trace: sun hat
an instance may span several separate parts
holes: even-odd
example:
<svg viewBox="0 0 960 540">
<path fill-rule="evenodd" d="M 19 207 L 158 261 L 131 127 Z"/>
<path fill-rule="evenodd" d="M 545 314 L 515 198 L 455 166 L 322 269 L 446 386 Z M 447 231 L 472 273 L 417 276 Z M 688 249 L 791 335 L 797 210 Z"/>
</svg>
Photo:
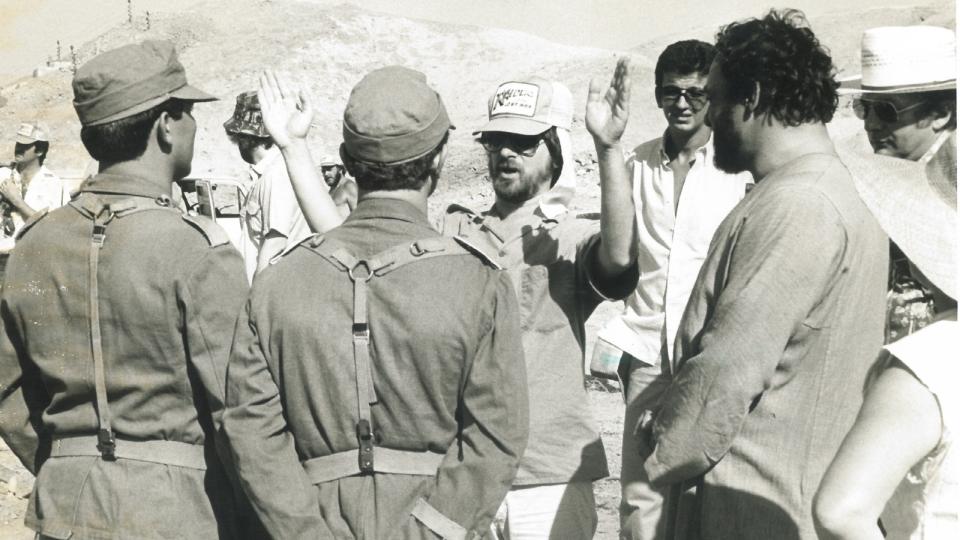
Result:
<svg viewBox="0 0 960 540">
<path fill-rule="evenodd" d="M 269 138 L 270 135 L 263 123 L 261 107 L 259 101 L 256 91 L 249 91 L 241 93 L 237 96 L 235 108 L 233 115 L 222 125 L 228 134 L 245 134 L 261 138 Z"/>
<path fill-rule="evenodd" d="M 140 113 L 171 99 L 199 102 L 218 99 L 188 84 L 184 68 L 178 59 L 174 44 L 165 40 L 147 40 L 139 43 L 126 45 L 100 54 L 78 68 L 73 80 L 74 107 L 82 124 L 88 126 L 103 124 Z"/>
<path fill-rule="evenodd" d="M 937 287 L 952 298 L 957 299 L 957 250 L 958 238 L 956 132 L 944 132 L 938 140 L 939 146 L 932 149 L 930 160 L 915 161 L 865 153 L 851 148 L 858 145 L 859 137 L 838 146 L 838 152 L 850 171 L 861 198 L 890 238 L 916 267 Z"/>
<path fill-rule="evenodd" d="M 573 114 L 573 100 L 569 89 L 561 83 L 534 76 L 518 81 L 510 81 L 502 83 L 488 101 L 489 122 L 472 134 L 476 135 L 485 132 L 503 132 L 529 136 L 541 134 L 552 127 L 558 127 L 568 131 L 571 127 Z"/>
<path fill-rule="evenodd" d="M 845 94 L 858 93 L 907 93 L 954 89 L 956 85 L 956 47 L 954 30 L 942 27 L 917 25 L 900 27 L 883 27 L 868 29 L 863 33 L 861 45 L 861 75 L 841 80 L 840 92 Z"/>
<path fill-rule="evenodd" d="M 48 130 L 45 125 L 37 121 L 21 123 L 16 133 L 16 144 L 31 144 L 37 142 L 49 142 Z"/>
<path fill-rule="evenodd" d="M 347 152 L 357 160 L 387 164 L 395 164 L 413 160 L 426 154 L 436 148 L 450 129 L 454 129 L 442 100 L 438 93 L 429 86 L 423 73 L 405 67 L 394 65 L 371 71 L 352 89 L 344 112 L 343 123 L 343 139 Z"/>
</svg>

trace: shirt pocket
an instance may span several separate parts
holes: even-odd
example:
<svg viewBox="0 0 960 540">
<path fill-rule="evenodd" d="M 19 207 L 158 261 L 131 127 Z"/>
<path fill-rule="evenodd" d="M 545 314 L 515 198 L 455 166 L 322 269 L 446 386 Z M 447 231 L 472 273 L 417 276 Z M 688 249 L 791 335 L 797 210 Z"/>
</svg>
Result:
<svg viewBox="0 0 960 540">
<path fill-rule="evenodd" d="M 548 265 L 537 265 L 526 268 L 520 274 L 520 306 L 522 331 L 550 332 L 571 324 L 568 313 L 572 314 L 577 301 L 576 272 L 575 265 L 569 261 L 558 261 Z"/>
</svg>

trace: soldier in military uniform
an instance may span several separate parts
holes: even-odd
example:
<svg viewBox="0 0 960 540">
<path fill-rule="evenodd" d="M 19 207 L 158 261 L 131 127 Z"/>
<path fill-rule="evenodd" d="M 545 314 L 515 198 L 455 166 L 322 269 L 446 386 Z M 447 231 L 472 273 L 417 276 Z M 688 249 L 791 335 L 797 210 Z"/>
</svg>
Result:
<svg viewBox="0 0 960 540">
<path fill-rule="evenodd" d="M 223 408 L 226 365 L 234 324 L 247 287 L 242 260 L 219 226 L 171 209 L 171 184 L 190 173 L 196 127 L 192 114 L 193 103 L 216 99 L 187 84 L 185 72 L 170 41 L 147 41 L 102 53 L 78 69 L 73 81 L 74 105 L 82 125 L 81 138 L 90 155 L 101 162 L 99 172 L 66 207 L 35 216 L 23 229 L 10 261 L 0 309 L 0 434 L 20 460 L 37 478 L 25 520 L 41 537 L 63 539 L 144 538 L 235 538 L 255 531 L 235 528 L 236 495 L 226 477 L 215 442 Z"/>
<path fill-rule="evenodd" d="M 626 62 L 621 60 L 609 89 L 592 82 L 585 120 L 596 144 L 601 176 L 601 218 L 597 220 L 568 212 L 576 183 L 569 132 L 573 112 L 572 95 L 564 85 L 536 77 L 501 84 L 489 102 L 489 122 L 476 133 L 488 155 L 489 172 L 496 198 L 491 209 L 477 213 L 456 204 L 448 209 L 443 233 L 464 236 L 493 253 L 510 274 L 518 291 L 529 386 L 531 428 L 529 441 L 513 486 L 497 516 L 497 534 L 504 538 L 592 539 L 598 521 L 591 482 L 608 475 L 604 448 L 592 417 L 584 385 L 585 322 L 601 301 L 622 299 L 632 292 L 637 282 L 635 213 L 630 178 L 622 169 L 623 152 L 618 142 L 626 123 L 629 82 Z"/>
<path fill-rule="evenodd" d="M 264 523 L 274 538 L 475 538 L 486 534 L 497 507 L 512 482 L 528 431 L 526 372 L 522 357 L 516 299 L 509 277 L 480 252 L 453 239 L 440 236 L 427 222 L 427 199 L 438 183 L 451 124 L 442 102 L 421 73 L 393 65 L 369 73 L 353 88 L 344 115 L 341 157 L 360 188 L 358 205 L 341 226 L 301 244 L 257 276 L 245 313 L 240 317 L 229 367 L 224 425 L 243 486 Z M 321 182 L 306 150 L 305 138 L 312 112 L 307 108 L 267 123 L 292 172 L 305 170 L 313 182 Z M 266 120 L 273 103 L 294 103 L 287 92 L 270 80 L 260 94 Z"/>
</svg>

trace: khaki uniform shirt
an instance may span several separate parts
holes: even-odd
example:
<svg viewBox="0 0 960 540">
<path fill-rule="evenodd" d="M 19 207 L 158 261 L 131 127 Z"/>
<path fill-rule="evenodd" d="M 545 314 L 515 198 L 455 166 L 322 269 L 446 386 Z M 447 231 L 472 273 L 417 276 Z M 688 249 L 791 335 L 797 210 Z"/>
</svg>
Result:
<svg viewBox="0 0 960 540">
<path fill-rule="evenodd" d="M 234 495 L 215 451 L 213 438 L 222 412 L 226 363 L 234 324 L 247 289 L 242 260 L 230 243 L 213 246 L 199 230 L 173 211 L 143 211 L 110 221 L 99 257 L 99 303 L 106 385 L 113 429 L 118 440 L 165 440 L 206 446 L 207 471 L 125 459 L 106 461 L 98 457 L 48 457 L 54 439 L 93 435 L 98 431 L 90 340 L 88 269 L 92 221 L 68 205 L 45 215 L 20 238 L 9 262 L 0 311 L 4 327 L 0 335 L 0 430 L 5 441 L 37 479 L 26 516 L 26 525 L 52 538 L 235 538 L 232 519 Z M 163 193 L 145 179 L 100 175 L 83 190 L 95 193 L 106 203 L 127 199 L 131 194 L 157 198 Z"/>
<path fill-rule="evenodd" d="M 644 466 L 655 484 L 676 483 L 702 477 L 696 517 L 680 518 L 683 524 L 698 524 L 680 538 L 815 539 L 811 503 L 824 473 L 854 421 L 862 402 L 867 374 L 882 344 L 887 261 L 887 239 L 855 190 L 850 173 L 835 155 L 810 154 L 794 160 L 766 176 L 719 226 L 681 322 L 673 364 L 674 382 L 662 398 L 662 409 L 654 425 L 656 448 Z"/>
<path fill-rule="evenodd" d="M 598 220 L 566 213 L 547 218 L 539 199 L 534 199 L 503 221 L 491 211 L 479 215 L 461 207 L 451 206 L 443 226 L 444 234 L 464 236 L 495 255 L 513 280 L 518 296 L 529 387 L 531 424 L 529 441 L 514 485 L 552 484 L 595 480 L 608 475 L 604 448 L 592 416 L 584 381 L 585 322 L 602 300 L 624 299 L 636 286 L 638 276 L 636 266 L 614 280 L 599 281 L 594 274 L 600 237 Z"/>
<path fill-rule="evenodd" d="M 227 406 L 224 422 L 243 485 L 264 523 L 274 538 L 435 538 L 435 530 L 410 514 L 416 505 L 426 505 L 459 536 L 470 538 L 485 533 L 512 481 L 527 439 L 528 422 L 526 384 L 515 295 L 508 276 L 469 254 L 442 256 L 405 265 L 369 281 L 367 294 L 372 380 L 378 402 L 371 406 L 376 459 L 378 448 L 443 454 L 436 476 L 379 473 L 346 477 L 313 485 L 300 462 L 358 449 L 357 383 L 352 336 L 354 289 L 348 275 L 314 252 L 308 240 L 266 268 L 256 277 L 247 307 L 238 324 L 228 375 Z M 389 248 L 438 235 L 420 210 L 402 201 L 370 199 L 362 201 L 342 225 L 326 233 L 324 241 L 342 244 L 359 260 Z"/>
</svg>

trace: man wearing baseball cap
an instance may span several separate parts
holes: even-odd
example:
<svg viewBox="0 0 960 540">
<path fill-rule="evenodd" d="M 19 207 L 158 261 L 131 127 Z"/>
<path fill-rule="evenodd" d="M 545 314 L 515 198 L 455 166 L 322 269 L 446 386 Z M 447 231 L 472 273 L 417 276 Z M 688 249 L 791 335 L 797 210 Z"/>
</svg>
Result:
<svg viewBox="0 0 960 540">
<path fill-rule="evenodd" d="M 242 261 L 222 230 L 210 221 L 181 214 L 171 203 L 171 185 L 190 172 L 196 126 L 192 113 L 194 103 L 216 99 L 190 85 L 170 41 L 147 41 L 104 52 L 77 69 L 73 82 L 74 106 L 82 125 L 81 139 L 100 169 L 68 206 L 36 215 L 24 225 L 9 264 L 0 306 L 0 434 L 20 460 L 37 478 L 25 523 L 45 538 L 232 538 L 257 535 L 256 526 L 237 524 L 238 491 L 232 490 L 216 444 L 223 407 L 227 356 L 234 325 L 247 286 Z"/>
<path fill-rule="evenodd" d="M 622 164 L 623 154 L 619 141 L 626 124 L 629 90 L 628 63 L 621 59 L 609 89 L 595 81 L 591 84 L 585 120 L 596 146 L 601 169 L 601 217 L 599 221 L 568 212 L 576 183 L 569 132 L 572 123 L 573 103 L 569 90 L 561 84 L 535 76 L 501 84 L 489 101 L 489 122 L 477 132 L 488 157 L 489 172 L 496 198 L 493 207 L 479 214 L 456 205 L 448 208 L 443 233 L 464 236 L 498 256 L 520 294 L 521 326 L 529 381 L 531 433 L 514 485 L 498 513 L 496 531 L 503 538 L 592 538 L 598 521 L 591 482 L 608 475 L 604 448 L 592 417 L 584 383 L 585 321 L 602 301 L 623 299 L 637 284 L 635 212 L 630 178 Z"/>
<path fill-rule="evenodd" d="M 26 220 L 33 216 L 38 210 L 58 208 L 62 203 L 62 180 L 44 165 L 49 149 L 49 137 L 47 128 L 38 121 L 21 123 L 17 131 L 14 153 L 14 160 L 9 168 L 3 167 L 0 173 L 0 195 L 4 209 L 4 227 L 0 241 L 0 253 L 8 253 L 13 247 L 13 236 Z"/>
<path fill-rule="evenodd" d="M 437 233 L 427 220 L 427 199 L 436 188 L 447 151 L 448 131 L 453 128 L 442 100 L 420 72 L 394 65 L 369 72 L 352 90 L 343 117 L 342 160 L 359 187 L 358 205 L 340 227 L 302 242 L 258 275 L 238 324 L 227 379 L 227 406 L 223 421 L 242 485 L 273 538 L 476 538 L 484 535 L 513 478 L 528 433 L 527 390 L 516 300 L 509 276 L 477 248 Z M 293 94 L 270 75 L 262 80 L 260 99 L 265 124 L 282 153 L 294 184 L 324 186 L 305 146 L 312 111 L 305 96 Z"/>
</svg>

